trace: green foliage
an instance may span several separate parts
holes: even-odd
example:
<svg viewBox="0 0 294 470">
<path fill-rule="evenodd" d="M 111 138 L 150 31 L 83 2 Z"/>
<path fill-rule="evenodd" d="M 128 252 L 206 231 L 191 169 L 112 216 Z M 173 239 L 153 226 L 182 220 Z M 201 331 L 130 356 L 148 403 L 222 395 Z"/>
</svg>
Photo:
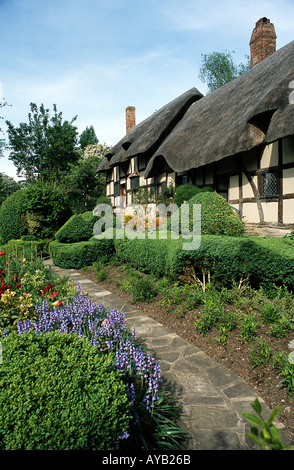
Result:
<svg viewBox="0 0 294 470">
<path fill-rule="evenodd" d="M 46 181 L 56 182 L 59 178 L 60 172 L 65 171 L 70 163 L 74 163 L 78 158 L 78 154 L 76 150 L 77 140 L 77 129 L 73 124 L 76 119 L 76 117 L 70 121 L 63 121 L 62 113 L 57 111 L 56 105 L 53 105 L 53 116 L 50 117 L 49 109 L 46 109 L 42 103 L 39 108 L 35 103 L 31 103 L 28 118 L 28 123 L 21 123 L 16 128 L 11 122 L 6 121 L 8 129 L 9 145 L 12 150 L 9 157 L 17 168 L 18 174 L 22 173 L 30 182 L 40 178 Z"/>
<path fill-rule="evenodd" d="M 5 200 L 0 209 L 0 235 L 5 243 L 9 240 L 14 239 L 18 239 L 25 235 L 33 235 L 39 238 L 51 238 L 55 232 L 65 221 L 71 213 L 69 207 L 67 206 L 61 193 L 58 189 L 53 189 L 50 185 L 38 183 L 32 185 L 25 189 L 15 192 Z"/>
<path fill-rule="evenodd" d="M 176 189 L 175 195 L 174 198 L 174 203 L 178 205 L 182 204 L 186 201 L 188 201 L 194 196 L 200 192 L 213 191 L 212 187 L 207 186 L 201 188 L 191 183 L 186 183 L 188 184 L 179 185 Z"/>
<path fill-rule="evenodd" d="M 20 190 L 15 192 L 5 200 L 1 206 L 0 211 L 0 236 L 5 244 L 9 239 L 17 239 L 24 235 L 27 231 L 25 220 L 25 212 L 24 208 L 26 197 L 26 190 Z"/>
<path fill-rule="evenodd" d="M 132 271 L 134 272 L 129 271 L 129 273 L 124 281 L 122 286 L 122 290 L 128 291 L 132 296 L 133 302 L 149 302 L 153 300 L 156 295 L 156 291 L 154 282 L 152 276 L 147 276 L 143 277 L 136 271 Z"/>
<path fill-rule="evenodd" d="M 251 405 L 255 413 L 241 413 L 251 424 L 251 433 L 246 434 L 253 442 L 257 444 L 260 450 L 293 450 L 294 448 L 289 449 L 288 445 L 283 444 L 280 433 L 277 427 L 275 426 L 274 421 L 277 416 L 283 407 L 276 407 L 272 412 L 266 421 L 262 416 L 262 407 L 257 397 Z"/>
<path fill-rule="evenodd" d="M 256 333 L 260 326 L 260 323 L 257 316 L 253 313 L 249 313 L 244 315 L 240 325 L 240 337 L 242 341 L 249 341 L 253 340 L 256 336 Z"/>
<path fill-rule="evenodd" d="M 210 270 L 212 280 L 218 287 L 231 286 L 242 279 L 247 279 L 250 286 L 256 289 L 263 287 L 266 289 L 272 289 L 274 285 L 278 287 L 282 286 L 290 290 L 293 289 L 294 281 L 294 247 L 289 247 L 284 241 L 284 239 L 276 239 L 252 237 L 240 237 L 208 236 L 202 235 L 201 240 L 201 245 L 198 250 L 182 252 L 178 252 L 179 259 L 177 261 L 178 266 L 185 266 L 190 262 L 195 267 L 196 273 L 201 274 L 204 268 Z"/>
<path fill-rule="evenodd" d="M 289 355 L 286 355 L 283 351 L 281 354 L 277 353 L 275 356 L 274 361 L 274 365 L 277 370 L 282 378 L 281 383 L 285 385 L 290 393 L 294 393 L 294 364 L 289 361 Z"/>
<path fill-rule="evenodd" d="M 98 220 L 98 217 L 95 217 L 91 211 L 87 211 L 86 213 L 74 215 L 69 218 L 65 223 L 55 234 L 55 238 L 61 243 L 71 243 L 83 241 L 88 240 L 93 236 L 93 227 L 96 220 Z"/>
<path fill-rule="evenodd" d="M 114 354 L 100 355 L 87 339 L 63 333 L 53 332 L 36 334 L 32 331 L 21 335 L 11 334 L 2 341 L 3 355 L 3 363 L 0 367 L 0 404 L 1 408 L 0 433 L 0 449 L 5 450 L 109 450 L 116 449 L 120 437 L 129 426 L 129 404 L 125 386 L 119 374 L 113 367 Z"/>
<path fill-rule="evenodd" d="M 56 240 L 50 242 L 49 247 L 50 256 L 54 264 L 65 269 L 81 269 L 94 263 L 98 259 L 102 257 L 108 258 L 113 253 L 113 241 L 105 239 L 102 240 L 98 240 L 93 237 L 87 241 L 83 241 L 74 243 L 61 243 Z"/>
<path fill-rule="evenodd" d="M 50 184 L 36 183 L 29 186 L 26 190 L 26 197 L 24 202 L 24 206 L 27 228 L 29 234 L 34 235 L 40 238 L 51 238 L 57 230 L 62 226 L 71 214 L 71 211 L 68 205 L 67 205 L 61 192 L 58 188 L 54 189 Z M 34 218 L 35 222 L 34 226 L 31 225 L 32 217 Z"/>
<path fill-rule="evenodd" d="M 17 182 L 11 177 L 7 175 L 4 173 L 0 173 L 0 206 L 6 198 L 16 191 L 17 191 L 22 188 L 21 187 L 21 183 Z M 1 138 L 0 140 L 0 153 L 1 151 Z"/>
<path fill-rule="evenodd" d="M 104 156 L 91 155 L 86 158 L 81 157 L 78 161 L 70 165 L 67 171 L 62 173 L 62 178 L 59 184 L 64 194 L 65 199 L 72 208 L 74 213 L 82 213 L 86 211 L 93 210 L 97 203 L 97 198 L 105 193 L 106 182 L 106 178 L 104 173 L 97 174 L 97 169 Z"/>
<path fill-rule="evenodd" d="M 275 322 L 280 318 L 280 314 L 279 309 L 277 305 L 270 302 L 264 302 L 260 307 L 260 309 L 261 317 L 264 323 L 270 324 Z"/>
<path fill-rule="evenodd" d="M 215 192 L 205 191 L 206 192 L 201 192 L 192 197 L 188 202 L 190 207 L 190 232 L 193 228 L 193 218 L 192 216 L 193 204 L 201 204 L 201 233 L 204 234 L 223 235 L 232 236 L 242 236 L 244 233 L 244 224 L 238 217 L 224 198 Z"/>
<path fill-rule="evenodd" d="M 256 345 L 253 347 L 251 351 L 249 351 L 249 356 L 251 360 L 253 367 L 258 367 L 261 365 L 267 365 L 269 362 L 272 356 L 272 350 L 271 346 L 267 343 L 267 341 L 262 338 L 259 338 Z"/>
<path fill-rule="evenodd" d="M 294 283 L 294 246 L 289 247 L 283 239 L 260 239 L 256 237 L 238 237 L 207 235 L 201 235 L 201 246 L 196 250 L 182 250 L 183 239 L 128 239 L 114 239 L 114 242 L 118 260 L 122 263 L 131 262 L 134 268 L 154 275 L 158 278 L 164 276 L 177 280 L 185 267 L 191 264 L 200 280 L 203 273 L 210 272 L 213 284 L 217 287 L 231 287 L 242 279 L 247 279 L 250 286 L 256 289 L 263 287 L 269 289 L 282 286 L 287 289 L 292 290 Z"/>
<path fill-rule="evenodd" d="M 89 127 L 87 126 L 86 128 L 81 134 L 79 138 L 79 143 L 82 150 L 83 150 L 89 145 L 97 144 L 98 143 L 98 139 L 95 132 L 94 128 L 92 125 Z"/>
<path fill-rule="evenodd" d="M 292 319 L 288 317 L 290 316 L 285 316 L 283 315 L 277 320 L 275 324 L 271 326 L 270 330 L 270 334 L 275 337 L 280 338 L 286 335 L 294 329 Z"/>
<path fill-rule="evenodd" d="M 105 267 L 104 260 L 103 259 L 101 260 L 95 261 L 93 264 L 93 268 L 95 272 L 97 281 L 100 282 L 106 279 L 107 275 Z"/>
<path fill-rule="evenodd" d="M 250 64 L 248 58 L 246 64 L 241 63 L 238 65 L 234 64 L 232 55 L 235 51 L 229 52 L 231 51 L 215 52 L 215 51 L 209 54 L 202 54 L 202 63 L 199 74 L 200 79 L 207 84 L 210 93 L 211 92 L 231 81 L 235 78 L 241 75 L 245 72 L 250 69 Z"/>
</svg>

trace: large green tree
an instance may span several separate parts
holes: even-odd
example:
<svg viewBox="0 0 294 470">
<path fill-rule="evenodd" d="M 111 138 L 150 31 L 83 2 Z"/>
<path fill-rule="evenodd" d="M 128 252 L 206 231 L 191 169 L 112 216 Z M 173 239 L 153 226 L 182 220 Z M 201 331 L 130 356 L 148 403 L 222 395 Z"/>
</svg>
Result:
<svg viewBox="0 0 294 470">
<path fill-rule="evenodd" d="M 0 207 L 4 200 L 14 192 L 22 188 L 22 184 L 20 182 L 16 182 L 13 178 L 5 174 L 0 172 Z"/>
<path fill-rule="evenodd" d="M 79 161 L 75 164 L 70 166 L 68 171 L 63 174 L 60 186 L 67 201 L 70 205 L 75 213 L 85 212 L 83 211 L 93 210 L 97 202 L 98 196 L 105 195 L 106 187 L 106 179 L 105 174 L 97 173 L 97 169 L 100 163 L 103 159 L 109 147 L 104 144 L 100 144 L 97 142 L 96 144 L 88 145 L 84 150 Z"/>
<path fill-rule="evenodd" d="M 17 174 L 25 177 L 27 181 L 33 181 L 37 180 L 58 183 L 61 172 L 65 171 L 69 166 L 78 160 L 79 156 L 77 149 L 77 129 L 73 124 L 77 117 L 75 117 L 70 121 L 63 121 L 62 112 L 57 112 L 57 106 L 53 104 L 53 114 L 51 118 L 49 109 L 46 109 L 42 103 L 39 108 L 35 103 L 31 103 L 27 123 L 21 123 L 16 128 L 10 121 L 6 121 L 8 132 L 10 151 L 9 159 L 13 162 L 17 169 Z"/>
<path fill-rule="evenodd" d="M 233 57 L 234 51 L 226 51 L 220 52 L 213 52 L 209 54 L 202 54 L 202 61 L 199 74 L 200 79 L 207 85 L 209 92 L 213 91 L 231 81 L 246 72 L 250 67 L 249 57 L 245 63 L 235 64 Z"/>
<path fill-rule="evenodd" d="M 84 151 L 86 147 L 90 145 L 94 145 L 98 143 L 99 142 L 97 137 L 93 126 L 92 125 L 89 127 L 87 126 L 85 130 L 81 133 L 79 140 L 81 150 Z"/>
</svg>

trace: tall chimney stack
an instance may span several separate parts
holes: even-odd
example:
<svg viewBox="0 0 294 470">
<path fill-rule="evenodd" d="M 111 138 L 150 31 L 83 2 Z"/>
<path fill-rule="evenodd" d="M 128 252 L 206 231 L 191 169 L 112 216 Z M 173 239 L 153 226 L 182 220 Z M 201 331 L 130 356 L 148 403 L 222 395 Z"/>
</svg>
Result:
<svg viewBox="0 0 294 470">
<path fill-rule="evenodd" d="M 257 21 L 252 33 L 249 45 L 250 45 L 250 52 L 251 68 L 272 54 L 276 51 L 276 38 L 277 38 L 274 26 L 270 21 L 271 20 L 264 17 Z"/>
<path fill-rule="evenodd" d="M 136 126 L 135 109 L 136 108 L 132 106 L 128 106 L 126 109 L 126 133 L 129 133 L 132 128 Z"/>
</svg>

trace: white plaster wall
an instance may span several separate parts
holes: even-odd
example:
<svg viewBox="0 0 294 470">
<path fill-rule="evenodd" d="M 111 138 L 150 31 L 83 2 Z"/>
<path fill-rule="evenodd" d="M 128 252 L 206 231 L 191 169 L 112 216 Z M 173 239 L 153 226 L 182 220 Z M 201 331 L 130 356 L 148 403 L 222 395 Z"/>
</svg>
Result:
<svg viewBox="0 0 294 470">
<path fill-rule="evenodd" d="M 283 223 L 288 224 L 294 224 L 294 199 L 287 199 L 283 200 Z"/>
<path fill-rule="evenodd" d="M 261 158 L 260 167 L 261 169 L 268 168 L 272 166 L 277 166 L 278 164 L 278 142 L 274 142 L 274 143 L 267 145 L 264 149 Z"/>
<path fill-rule="evenodd" d="M 257 205 L 258 204 L 251 202 L 253 203 L 244 203 L 243 206 L 243 214 L 242 214 L 244 218 L 243 220 L 246 222 L 253 223 L 259 223 L 260 221 Z"/>
<path fill-rule="evenodd" d="M 278 202 L 262 202 L 262 206 L 264 215 L 264 222 L 272 222 L 277 223 L 278 221 Z"/>
<path fill-rule="evenodd" d="M 238 175 L 233 175 L 235 176 L 231 176 L 229 180 L 229 190 L 228 192 L 229 200 L 232 200 L 239 199 L 239 180 Z"/>
<path fill-rule="evenodd" d="M 243 172 L 242 176 L 243 194 L 243 198 L 250 198 L 254 197 L 253 189 L 252 189 L 251 185 L 248 180 L 245 174 Z M 253 179 L 254 184 L 257 186 L 257 176 L 254 176 Z"/>
<path fill-rule="evenodd" d="M 294 168 L 290 168 L 290 169 L 283 170 L 283 194 L 287 194 L 294 193 Z"/>
</svg>

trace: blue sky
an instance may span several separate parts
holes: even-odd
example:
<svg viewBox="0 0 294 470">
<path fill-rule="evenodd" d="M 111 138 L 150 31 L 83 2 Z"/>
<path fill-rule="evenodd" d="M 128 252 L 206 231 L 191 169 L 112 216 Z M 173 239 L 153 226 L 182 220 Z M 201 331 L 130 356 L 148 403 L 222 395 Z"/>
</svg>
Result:
<svg viewBox="0 0 294 470">
<path fill-rule="evenodd" d="M 293 28 L 294 0 L 241 1 L 237 0 L 19 0 L 0 0 L 0 34 L 1 42 L 0 95 L 12 106 L 0 108 L 2 117 L 16 125 L 27 120 L 30 102 L 44 105 L 51 110 L 54 103 L 68 121 L 77 114 L 76 124 L 80 133 L 88 126 L 93 125 L 99 142 L 112 146 L 125 135 L 125 108 L 130 105 L 136 106 L 136 122 L 140 122 L 161 107 L 192 87 L 198 88 L 202 93 L 206 93 L 206 87 L 198 77 L 202 54 L 224 50 L 235 51 L 234 58 L 237 62 L 244 62 L 249 52 L 249 40 L 256 21 L 265 15 L 275 24 L 278 49 L 294 39 Z M 0 160 L 0 171 L 15 177 L 15 169 L 6 157 Z M 5 125 L 2 119 L 0 124 L 5 131 Z"/>
</svg>

